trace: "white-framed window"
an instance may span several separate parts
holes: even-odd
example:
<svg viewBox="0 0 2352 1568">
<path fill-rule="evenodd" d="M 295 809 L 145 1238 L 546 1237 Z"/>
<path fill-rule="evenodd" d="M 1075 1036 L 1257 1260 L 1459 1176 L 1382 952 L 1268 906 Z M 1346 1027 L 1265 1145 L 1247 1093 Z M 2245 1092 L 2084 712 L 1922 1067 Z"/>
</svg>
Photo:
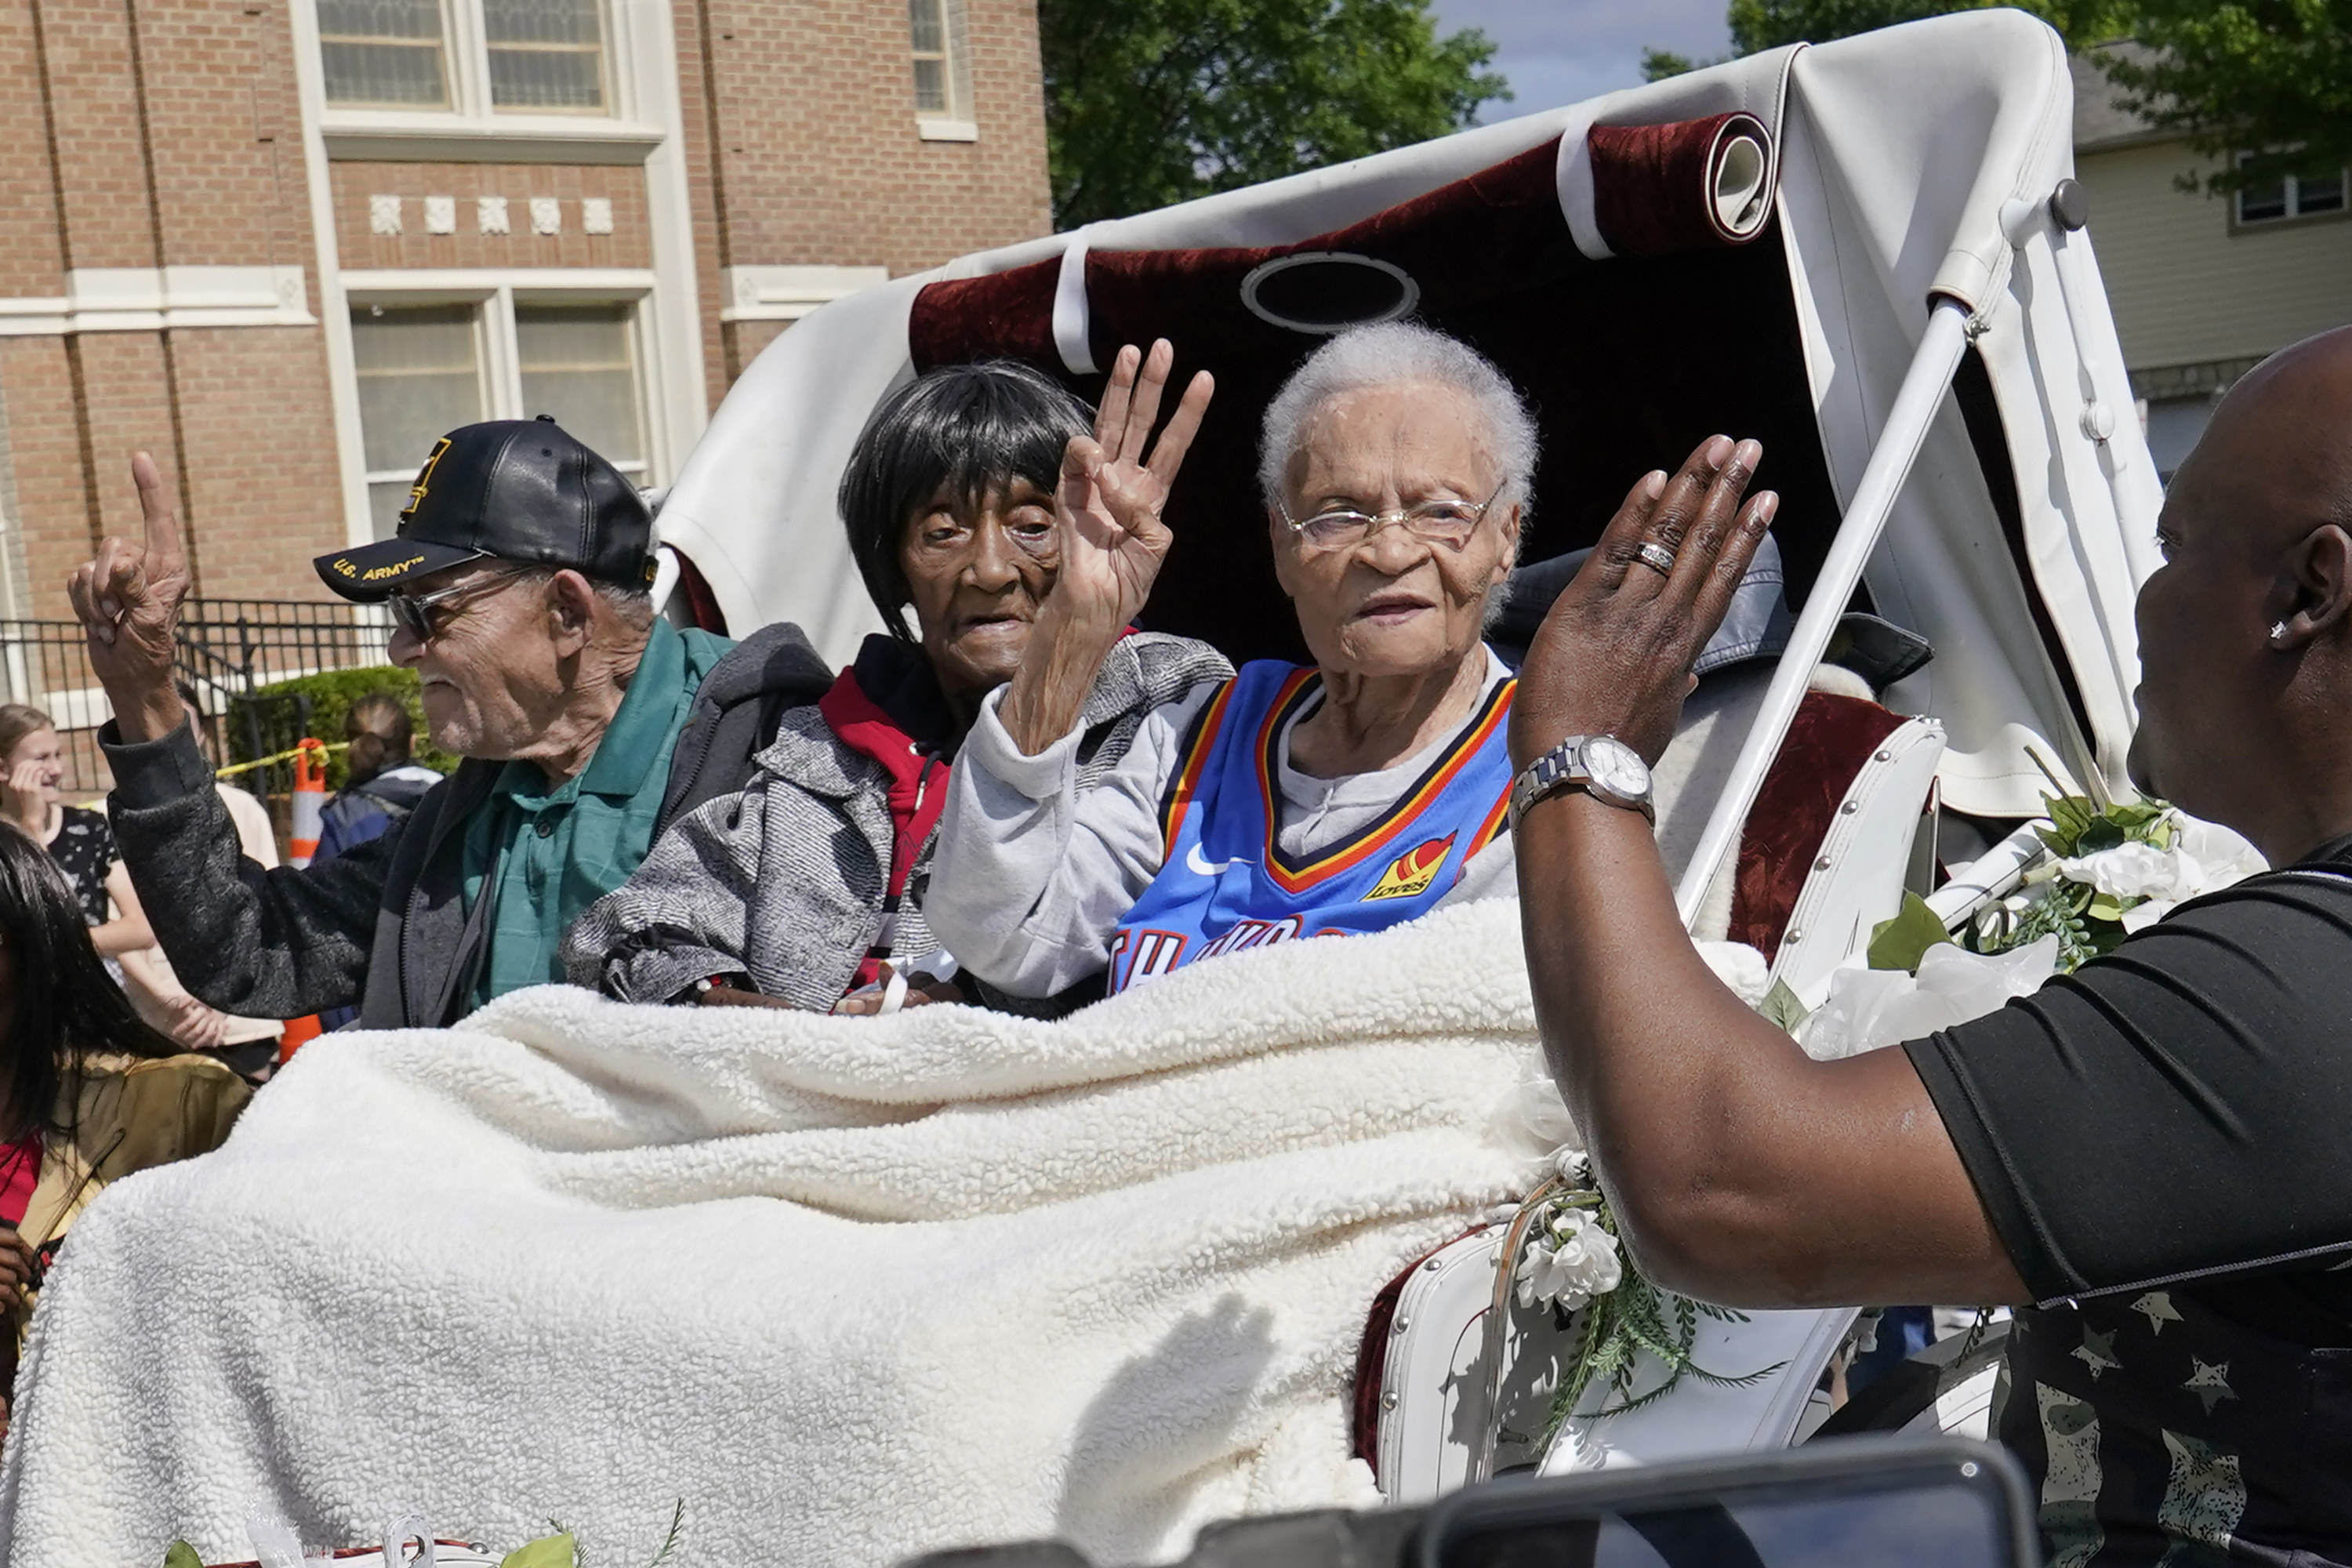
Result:
<svg viewBox="0 0 2352 1568">
<path fill-rule="evenodd" d="M 436 440 L 450 429 L 485 418 L 486 398 L 482 367 L 480 307 L 473 303 L 389 304 L 355 305 L 351 317 L 373 535 L 381 540 L 394 534 L 416 473 Z"/>
<path fill-rule="evenodd" d="M 513 306 L 521 415 L 551 414 L 559 424 L 642 486 L 647 471 L 642 386 L 635 327 L 635 307 L 627 303 L 518 302 Z"/>
<path fill-rule="evenodd" d="M 609 29 L 602 0 L 316 0 L 325 100 L 330 110 L 389 110 L 508 114 L 607 116 L 613 112 Z"/>
<path fill-rule="evenodd" d="M 327 97 L 331 102 L 409 109 L 446 109 L 451 102 L 445 42 L 446 31 L 439 0 L 316 0 L 321 58 Z"/>
<path fill-rule="evenodd" d="M 969 39 L 964 0 L 908 0 L 913 93 L 918 121 L 927 127 L 969 127 L 972 119 Z"/>
<path fill-rule="evenodd" d="M 391 537 L 419 468 L 437 439 L 457 426 L 494 418 L 528 418 L 545 413 L 641 486 L 650 481 L 640 304 L 635 300 L 583 300 L 566 292 L 541 294 L 499 286 L 472 299 L 408 299 L 394 293 L 351 305 L 351 325 L 373 537 Z"/>
<path fill-rule="evenodd" d="M 2233 217 L 2238 226 L 2252 226 L 2299 218 L 2343 214 L 2347 209 L 2347 189 L 2352 185 L 2344 168 L 2305 170 L 2286 174 L 2261 184 L 2250 184 L 2233 193 Z M 2241 153 L 2238 162 L 2242 169 L 2252 155 Z"/>
</svg>

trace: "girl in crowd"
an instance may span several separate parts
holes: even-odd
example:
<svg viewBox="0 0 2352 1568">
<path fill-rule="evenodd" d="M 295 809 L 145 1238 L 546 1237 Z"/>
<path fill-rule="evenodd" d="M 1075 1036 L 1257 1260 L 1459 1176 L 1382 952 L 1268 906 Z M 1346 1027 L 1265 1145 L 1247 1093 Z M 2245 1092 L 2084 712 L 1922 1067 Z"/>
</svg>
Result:
<svg viewBox="0 0 2352 1568">
<path fill-rule="evenodd" d="M 63 776 L 61 740 L 50 718 L 37 708 L 14 703 L 0 705 L 0 817 L 45 847 L 64 875 L 89 927 L 97 952 L 109 958 L 152 946 L 153 940 L 103 813 L 62 804 L 58 788 Z M 109 900 L 120 913 L 110 916 Z"/>
<path fill-rule="evenodd" d="M 987 692 L 1013 675 L 1062 565 L 1052 492 L 1068 443 L 1090 429 L 1085 408 L 1050 377 L 1019 363 L 999 362 L 938 368 L 898 390 L 875 411 L 851 456 L 838 495 L 850 547 L 885 625 L 819 701 L 786 711 L 749 788 L 703 805 L 671 827 L 628 883 L 588 910 L 563 947 L 570 978 L 622 998 L 833 1008 L 850 992 L 888 979 L 884 964 L 935 952 L 923 903 L 933 836 L 962 742 Z M 1138 633 L 1118 639 L 1074 704 L 1077 770 L 1090 779 L 1118 763 L 1146 713 L 1231 667 L 1203 643 Z"/>
</svg>

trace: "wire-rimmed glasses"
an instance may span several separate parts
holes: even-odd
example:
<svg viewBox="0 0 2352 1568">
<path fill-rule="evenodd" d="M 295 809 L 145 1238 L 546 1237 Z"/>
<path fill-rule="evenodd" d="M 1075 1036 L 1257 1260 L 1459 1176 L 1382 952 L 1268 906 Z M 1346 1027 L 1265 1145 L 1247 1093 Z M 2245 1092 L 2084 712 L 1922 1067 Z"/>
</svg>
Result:
<svg viewBox="0 0 2352 1568">
<path fill-rule="evenodd" d="M 1375 514 L 1347 508 L 1326 509 L 1302 521 L 1292 519 L 1286 505 L 1276 506 L 1284 521 L 1307 547 L 1318 550 L 1335 550 L 1354 546 L 1391 524 L 1401 525 L 1415 538 L 1459 549 L 1501 495 L 1502 484 L 1486 500 L 1479 503 L 1454 499 L 1437 499 Z"/>
</svg>

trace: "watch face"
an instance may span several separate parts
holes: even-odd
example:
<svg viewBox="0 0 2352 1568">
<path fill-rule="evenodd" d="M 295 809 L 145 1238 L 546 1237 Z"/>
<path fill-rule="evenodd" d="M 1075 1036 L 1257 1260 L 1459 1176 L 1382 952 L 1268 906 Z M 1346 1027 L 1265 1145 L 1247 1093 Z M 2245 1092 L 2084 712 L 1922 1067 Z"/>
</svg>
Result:
<svg viewBox="0 0 2352 1568">
<path fill-rule="evenodd" d="M 1589 740 L 1581 749 L 1581 760 L 1594 785 L 1615 796 L 1631 801 L 1646 800 L 1652 788 L 1650 770 L 1634 750 L 1614 738 L 1603 736 Z"/>
</svg>

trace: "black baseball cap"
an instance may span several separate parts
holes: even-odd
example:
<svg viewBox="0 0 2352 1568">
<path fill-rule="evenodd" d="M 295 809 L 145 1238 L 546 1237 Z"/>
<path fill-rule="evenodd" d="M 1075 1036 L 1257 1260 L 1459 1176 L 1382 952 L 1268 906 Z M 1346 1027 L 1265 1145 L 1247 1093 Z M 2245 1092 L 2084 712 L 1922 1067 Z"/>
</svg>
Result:
<svg viewBox="0 0 2352 1568">
<path fill-rule="evenodd" d="M 316 557 L 313 566 L 330 589 L 347 599 L 375 603 L 419 577 L 483 558 L 576 570 L 593 580 L 626 586 L 649 585 L 655 574 L 652 513 L 629 480 L 596 452 L 561 428 L 549 415 L 533 419 L 483 422 L 454 429 L 437 442 L 418 473 L 394 538 Z"/>
</svg>

